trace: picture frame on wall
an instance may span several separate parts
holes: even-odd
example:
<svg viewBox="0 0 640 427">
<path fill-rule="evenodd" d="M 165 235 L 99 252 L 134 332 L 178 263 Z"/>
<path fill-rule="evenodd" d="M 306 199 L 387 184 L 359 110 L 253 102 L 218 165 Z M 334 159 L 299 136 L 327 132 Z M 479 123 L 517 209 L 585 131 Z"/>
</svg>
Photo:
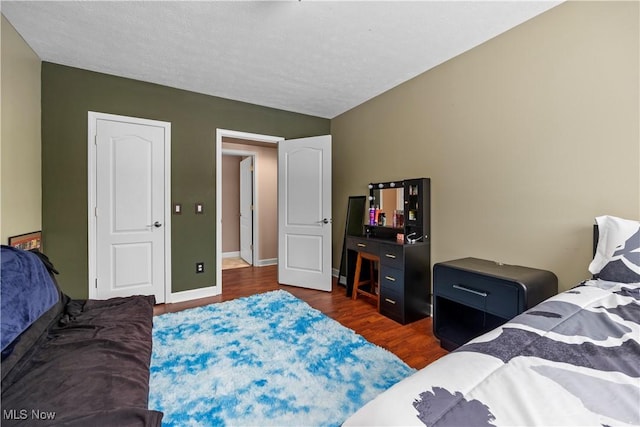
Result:
<svg viewBox="0 0 640 427">
<path fill-rule="evenodd" d="M 28 233 L 9 237 L 8 242 L 9 246 L 15 247 L 24 250 L 29 250 L 36 249 L 41 250 L 42 246 L 42 238 L 41 231 L 36 231 Z"/>
</svg>

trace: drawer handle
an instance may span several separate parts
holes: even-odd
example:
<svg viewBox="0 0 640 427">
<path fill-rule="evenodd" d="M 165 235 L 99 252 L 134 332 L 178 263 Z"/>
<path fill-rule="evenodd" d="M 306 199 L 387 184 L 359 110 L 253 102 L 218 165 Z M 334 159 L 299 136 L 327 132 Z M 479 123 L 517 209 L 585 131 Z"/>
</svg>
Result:
<svg viewBox="0 0 640 427">
<path fill-rule="evenodd" d="M 385 276 L 385 279 L 392 282 L 394 282 L 397 280 L 393 277 L 389 276 Z"/>
<path fill-rule="evenodd" d="M 460 285 L 455 284 L 454 283 L 453 288 L 467 292 L 483 297 L 487 297 L 488 295 L 488 293 L 475 290 L 467 288 L 467 287 Z"/>
<path fill-rule="evenodd" d="M 390 298 L 385 298 L 386 303 L 387 302 L 395 305 L 396 303 L 396 301 L 394 300 L 388 299 Z"/>
<path fill-rule="evenodd" d="M 395 259 L 397 258 L 396 255 L 390 254 L 385 254 L 386 257 L 391 259 Z"/>
<path fill-rule="evenodd" d="M 357 243 L 358 248 L 359 247 L 363 247 L 362 248 L 366 247 L 366 244 L 361 243 Z"/>
</svg>

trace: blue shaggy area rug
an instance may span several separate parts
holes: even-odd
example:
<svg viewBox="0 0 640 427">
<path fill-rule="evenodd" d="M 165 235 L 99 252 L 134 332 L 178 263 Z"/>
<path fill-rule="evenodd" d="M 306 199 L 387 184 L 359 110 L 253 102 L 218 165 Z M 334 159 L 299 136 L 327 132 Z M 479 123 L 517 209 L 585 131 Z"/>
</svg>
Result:
<svg viewBox="0 0 640 427">
<path fill-rule="evenodd" d="M 154 317 L 149 408 L 164 412 L 163 425 L 184 426 L 338 426 L 349 416 L 380 393 L 415 371 L 390 352 L 367 341 L 362 337 L 285 291 L 279 290 L 249 297 Z"/>
</svg>

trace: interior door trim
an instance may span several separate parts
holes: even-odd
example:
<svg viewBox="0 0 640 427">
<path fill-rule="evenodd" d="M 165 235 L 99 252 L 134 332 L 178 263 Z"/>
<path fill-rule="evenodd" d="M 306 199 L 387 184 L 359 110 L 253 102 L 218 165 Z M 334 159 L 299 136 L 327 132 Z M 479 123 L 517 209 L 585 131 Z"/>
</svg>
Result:
<svg viewBox="0 0 640 427">
<path fill-rule="evenodd" d="M 96 254 L 97 237 L 96 210 L 96 171 L 97 153 L 95 144 L 97 132 L 97 120 L 104 120 L 121 121 L 127 123 L 164 127 L 165 133 L 164 170 L 165 174 L 164 191 L 164 221 L 163 225 L 165 246 L 164 269 L 164 290 L 165 302 L 170 302 L 170 298 L 172 286 L 171 279 L 171 197 L 171 123 L 168 122 L 88 111 L 88 133 L 87 148 L 88 158 L 88 204 L 87 208 L 88 222 L 88 280 L 87 285 L 89 298 L 96 298 L 97 263 Z"/>
</svg>

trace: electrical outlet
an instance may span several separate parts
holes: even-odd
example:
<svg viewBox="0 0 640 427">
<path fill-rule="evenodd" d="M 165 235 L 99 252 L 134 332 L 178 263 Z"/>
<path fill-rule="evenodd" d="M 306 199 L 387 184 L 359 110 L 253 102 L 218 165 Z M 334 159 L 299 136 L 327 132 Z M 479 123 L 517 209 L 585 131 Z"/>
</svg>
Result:
<svg viewBox="0 0 640 427">
<path fill-rule="evenodd" d="M 204 262 L 197 262 L 196 265 L 196 273 L 203 273 L 204 271 Z"/>
</svg>

